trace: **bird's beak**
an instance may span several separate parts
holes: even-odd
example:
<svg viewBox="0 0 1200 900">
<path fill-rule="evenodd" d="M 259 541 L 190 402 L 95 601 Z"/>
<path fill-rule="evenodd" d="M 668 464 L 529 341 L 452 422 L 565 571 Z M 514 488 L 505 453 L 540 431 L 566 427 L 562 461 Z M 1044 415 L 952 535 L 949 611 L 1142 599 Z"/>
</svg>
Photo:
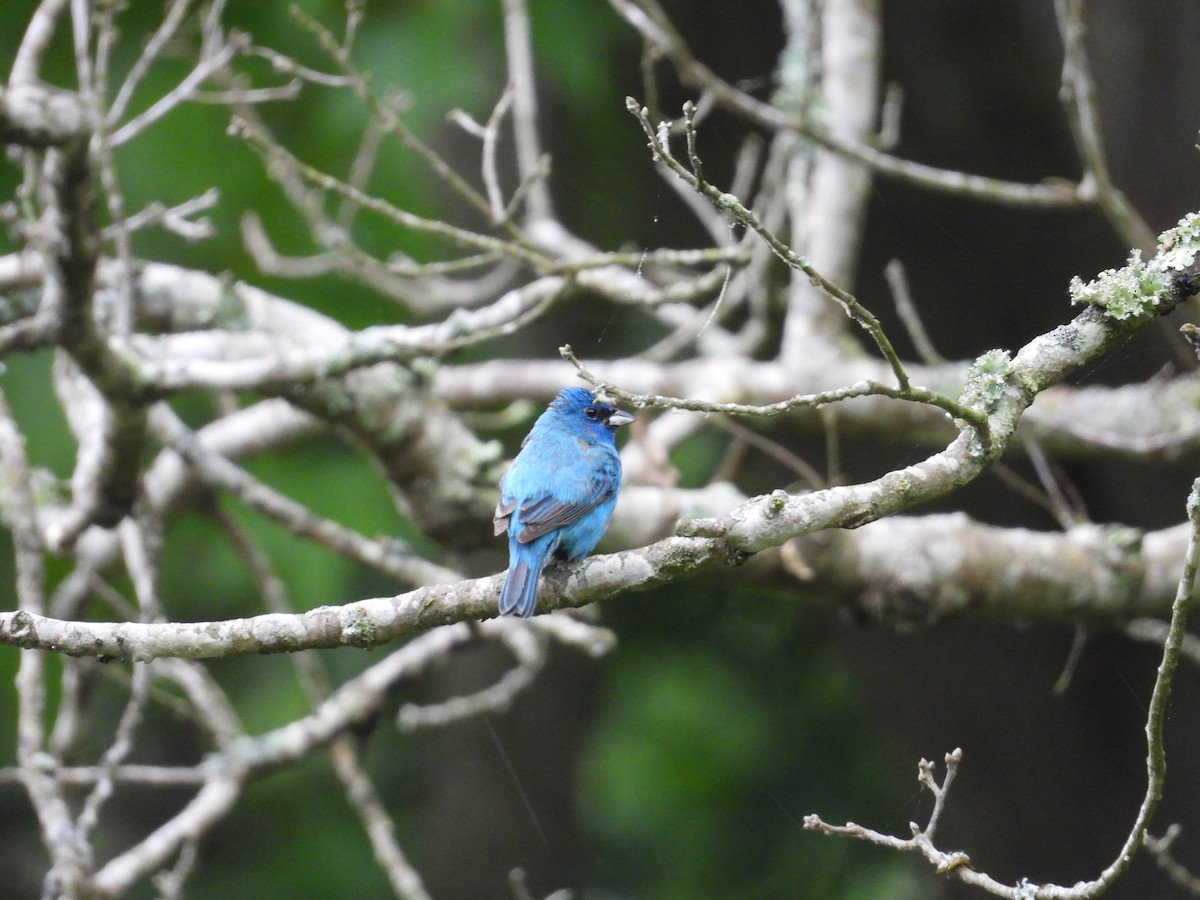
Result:
<svg viewBox="0 0 1200 900">
<path fill-rule="evenodd" d="M 628 424 L 635 421 L 635 417 L 629 413 L 622 410 L 617 409 L 608 417 L 607 424 L 613 428 Z"/>
</svg>

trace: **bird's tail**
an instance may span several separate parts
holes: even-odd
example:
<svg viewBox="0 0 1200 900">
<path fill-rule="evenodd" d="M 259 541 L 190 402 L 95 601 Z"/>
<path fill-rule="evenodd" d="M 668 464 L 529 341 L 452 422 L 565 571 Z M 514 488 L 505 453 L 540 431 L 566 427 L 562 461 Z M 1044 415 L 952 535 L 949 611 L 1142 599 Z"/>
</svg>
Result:
<svg viewBox="0 0 1200 900">
<path fill-rule="evenodd" d="M 501 615 L 516 615 L 527 618 L 533 614 L 536 603 L 536 592 L 539 578 L 548 554 L 539 553 L 527 545 L 518 545 L 513 556 L 499 597 L 499 611 Z"/>
</svg>

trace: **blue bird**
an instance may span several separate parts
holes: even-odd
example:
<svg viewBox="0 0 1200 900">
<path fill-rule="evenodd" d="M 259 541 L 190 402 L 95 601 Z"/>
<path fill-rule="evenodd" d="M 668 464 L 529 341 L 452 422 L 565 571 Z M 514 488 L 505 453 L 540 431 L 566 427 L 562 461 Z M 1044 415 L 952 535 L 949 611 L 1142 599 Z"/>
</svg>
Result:
<svg viewBox="0 0 1200 900">
<path fill-rule="evenodd" d="M 494 516 L 495 535 L 508 532 L 510 561 L 499 601 L 499 613 L 528 617 L 534 613 L 539 576 L 552 554 L 575 562 L 589 554 L 604 533 L 613 512 L 621 480 L 621 465 L 614 438 L 615 428 L 633 421 L 634 416 L 598 400 L 587 388 L 564 388 L 539 418 L 523 442 L 521 450 L 500 483 L 500 497 Z"/>
</svg>

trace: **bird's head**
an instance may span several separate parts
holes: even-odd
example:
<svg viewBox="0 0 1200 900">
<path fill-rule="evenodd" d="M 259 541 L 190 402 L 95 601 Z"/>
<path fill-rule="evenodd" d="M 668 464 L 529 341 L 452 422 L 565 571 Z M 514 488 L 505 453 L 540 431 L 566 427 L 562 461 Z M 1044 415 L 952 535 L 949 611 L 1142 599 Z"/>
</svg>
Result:
<svg viewBox="0 0 1200 900">
<path fill-rule="evenodd" d="M 569 387 L 562 390 L 552 404 L 559 414 L 578 426 L 586 433 L 611 436 L 617 427 L 634 421 L 634 417 L 630 414 L 595 396 L 591 391 L 581 387 Z"/>
</svg>

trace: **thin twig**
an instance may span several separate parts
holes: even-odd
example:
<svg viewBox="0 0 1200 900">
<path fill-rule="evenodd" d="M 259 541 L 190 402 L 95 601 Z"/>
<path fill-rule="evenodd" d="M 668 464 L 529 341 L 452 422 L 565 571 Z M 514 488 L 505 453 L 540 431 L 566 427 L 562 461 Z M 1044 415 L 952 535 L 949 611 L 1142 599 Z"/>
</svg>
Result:
<svg viewBox="0 0 1200 900">
<path fill-rule="evenodd" d="M 569 344 L 559 348 L 560 355 L 577 369 L 581 377 L 600 391 L 639 408 L 677 409 L 711 414 L 716 413 L 738 416 L 770 417 L 801 408 L 816 408 L 855 397 L 880 396 L 936 406 L 986 433 L 987 419 L 985 414 L 926 388 L 911 385 L 904 389 L 892 387 L 870 380 L 863 380 L 843 387 L 815 393 L 798 395 L 775 403 L 759 405 L 711 402 L 702 400 L 650 394 L 641 394 L 625 391 L 602 380 L 587 369 L 578 359 Z"/>
<path fill-rule="evenodd" d="M 756 215 L 735 196 L 719 189 L 705 180 L 702 175 L 689 170 L 678 161 L 670 151 L 665 123 L 656 130 L 647 118 L 648 112 L 632 98 L 627 98 L 627 107 L 642 126 L 655 157 L 664 163 L 696 191 L 706 197 L 716 206 L 731 213 L 735 219 L 758 234 L 777 256 L 789 266 L 802 272 L 818 287 L 841 305 L 849 317 L 866 330 L 889 364 L 902 390 L 909 388 L 908 375 L 877 318 L 850 293 L 832 283 L 763 224 Z M 695 165 L 694 105 L 689 102 L 683 107 L 688 124 L 688 149 Z"/>
<path fill-rule="evenodd" d="M 685 41 L 663 15 L 649 15 L 636 0 L 608 0 L 615 10 L 663 55 L 672 59 L 683 82 L 704 92 L 719 105 L 740 115 L 756 125 L 775 131 L 783 129 L 794 130 L 824 147 L 865 165 L 881 175 L 924 188 L 989 202 L 1033 208 L 1060 208 L 1086 205 L 1094 201 L 1076 185 L 1061 181 L 1026 184 L 947 170 L 899 158 L 869 145 L 849 140 L 833 133 L 812 120 L 797 116 L 758 99 L 723 80 L 693 56 Z"/>
<path fill-rule="evenodd" d="M 334 768 L 346 789 L 347 799 L 362 823 L 375 856 L 397 896 L 406 900 L 427 900 L 428 894 L 419 875 L 405 855 L 397 839 L 395 825 L 373 781 L 363 766 L 353 737 L 343 735 L 332 741 L 329 751 Z M 220 515 L 221 522 L 231 537 L 238 552 L 258 586 L 267 606 L 272 612 L 289 613 L 294 611 L 282 580 L 274 570 L 268 557 L 233 516 Z M 330 676 L 317 654 L 297 653 L 290 658 L 313 709 L 326 700 L 330 693 Z"/>
<path fill-rule="evenodd" d="M 912 297 L 904 266 L 899 260 L 893 259 L 885 266 L 884 275 L 895 302 L 896 310 L 920 359 L 928 365 L 942 364 L 946 361 L 936 350 L 925 329 Z"/>
<path fill-rule="evenodd" d="M 52 39 L 58 19 L 68 4 L 70 0 L 41 0 L 30 19 L 13 61 L 8 84 L 13 86 L 31 84 L 38 81 L 38 72 L 46 49 Z"/>
<path fill-rule="evenodd" d="M 1091 75 L 1084 43 L 1083 0 L 1055 0 L 1054 6 L 1063 45 L 1063 62 L 1060 95 L 1084 169 L 1081 193 L 1093 196 L 1126 245 L 1142 249 L 1146 253 L 1154 252 L 1155 235 L 1118 188 L 1112 183 L 1107 163 L 1095 99 L 1095 85 Z"/>
<path fill-rule="evenodd" d="M 1146 834 L 1146 850 L 1150 852 L 1158 866 L 1170 879 L 1175 884 L 1194 896 L 1200 896 L 1200 878 L 1177 860 L 1171 851 L 1174 844 L 1183 831 L 1177 823 L 1172 823 L 1161 838 Z"/>
<path fill-rule="evenodd" d="M 250 145 L 261 152 L 269 168 L 281 165 L 287 166 L 312 184 L 331 192 L 406 228 L 435 235 L 458 245 L 478 250 L 501 252 L 521 259 L 540 269 L 550 266 L 553 262 L 523 241 L 506 240 L 470 231 L 440 220 L 419 216 L 397 207 L 386 201 L 367 194 L 348 183 L 305 164 L 282 146 L 268 139 L 262 131 L 252 127 L 244 120 L 236 120 L 232 128 L 250 141 Z"/>
<path fill-rule="evenodd" d="M 344 556 L 383 572 L 403 583 L 424 584 L 451 582 L 460 579 L 458 574 L 421 558 L 407 549 L 399 540 L 371 540 L 338 523 L 315 515 L 301 504 L 276 492 L 227 459 L 207 449 L 168 407 L 159 404 L 152 412 L 151 421 L 156 435 L 189 463 L 204 481 L 231 493 L 252 509 L 268 517 L 298 536 L 307 538 Z"/>
<path fill-rule="evenodd" d="M 340 45 L 330 31 L 297 6 L 291 6 L 291 13 L 302 26 L 310 31 L 342 71 L 350 86 L 387 133 L 393 135 L 407 148 L 413 152 L 453 191 L 486 218 L 491 213 L 487 198 L 469 184 L 434 150 L 414 135 L 390 105 L 380 100 L 370 88 L 368 80 L 353 64 L 345 48 Z M 501 224 L 500 230 L 508 235 L 513 242 L 522 243 L 524 238 L 515 224 L 509 221 Z"/>
<path fill-rule="evenodd" d="M 170 0 L 162 21 L 144 47 L 109 106 L 107 116 L 108 126 L 113 127 L 122 118 L 135 91 L 153 64 L 158 60 L 169 42 L 173 39 L 189 10 L 192 0 Z"/>
<path fill-rule="evenodd" d="M 805 816 L 805 827 L 828 835 L 849 837 L 903 851 L 920 853 L 942 873 L 983 889 L 994 895 L 1019 900 L 1089 900 L 1102 894 L 1128 869 L 1137 853 L 1147 843 L 1147 828 L 1162 799 L 1166 773 L 1166 760 L 1163 733 L 1174 674 L 1187 639 L 1186 625 L 1189 608 L 1193 602 L 1197 572 L 1200 567 L 1200 479 L 1196 479 L 1189 495 L 1187 507 L 1191 530 L 1186 559 L 1181 573 L 1147 714 L 1146 726 L 1147 746 L 1147 786 L 1132 825 L 1117 856 L 1095 879 L 1066 886 L 1051 884 L 1035 884 L 1025 879 L 1014 885 L 1005 884 L 974 868 L 966 855 L 939 850 L 933 842 L 933 832 L 944 805 L 945 797 L 962 751 L 947 755 L 947 775 L 940 787 L 933 778 L 930 764 L 922 759 L 919 770 L 921 783 L 935 795 L 935 809 L 925 830 L 912 823 L 912 838 L 901 838 L 885 834 L 851 823 L 844 826 L 831 826 L 815 815 Z"/>
<path fill-rule="evenodd" d="M 513 94 L 513 121 L 517 168 L 520 180 L 526 186 L 528 218 L 532 220 L 548 219 L 554 216 L 548 182 L 545 177 L 547 166 L 541 148 L 537 124 L 538 102 L 534 70 L 531 29 L 525 0 L 504 0 L 503 5 L 506 55 Z"/>
<path fill-rule="evenodd" d="M 198 88 L 218 71 L 226 67 L 242 49 L 245 43 L 245 37 L 238 34 L 226 36 L 220 31 L 219 20 L 225 4 L 224 0 L 215 0 L 205 17 L 202 27 L 205 35 L 204 46 L 208 53 L 203 53 L 197 64 L 179 84 L 144 111 L 125 123 L 112 134 L 110 141 L 113 148 L 122 146 L 183 103 L 193 98 Z M 220 33 L 220 42 L 213 37 Z"/>
</svg>

